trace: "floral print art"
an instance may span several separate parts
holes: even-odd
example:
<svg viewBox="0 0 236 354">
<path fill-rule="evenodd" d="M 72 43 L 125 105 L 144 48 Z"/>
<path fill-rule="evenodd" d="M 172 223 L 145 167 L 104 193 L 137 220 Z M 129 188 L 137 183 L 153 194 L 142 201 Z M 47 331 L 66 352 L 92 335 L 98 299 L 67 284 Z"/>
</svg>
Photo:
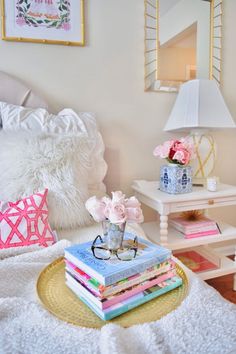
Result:
<svg viewBox="0 0 236 354">
<path fill-rule="evenodd" d="M 16 0 L 16 6 L 15 4 L 16 13 L 15 20 L 17 25 L 23 27 L 23 26 L 36 27 L 52 28 L 67 31 L 71 30 L 71 26 L 70 9 L 71 5 L 69 0 Z"/>
</svg>

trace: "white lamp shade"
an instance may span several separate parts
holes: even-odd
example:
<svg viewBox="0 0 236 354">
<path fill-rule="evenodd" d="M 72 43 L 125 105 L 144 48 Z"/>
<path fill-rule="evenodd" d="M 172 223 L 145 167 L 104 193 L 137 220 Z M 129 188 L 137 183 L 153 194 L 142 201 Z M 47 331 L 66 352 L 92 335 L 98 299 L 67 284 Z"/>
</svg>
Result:
<svg viewBox="0 0 236 354">
<path fill-rule="evenodd" d="M 203 128 L 209 129 L 228 128 L 235 128 L 236 126 L 234 121 L 225 103 L 224 99 L 216 82 L 212 80 L 199 79 L 189 81 L 181 86 L 180 90 L 169 118 L 163 131 L 188 130 L 196 128 L 200 129 Z"/>
</svg>

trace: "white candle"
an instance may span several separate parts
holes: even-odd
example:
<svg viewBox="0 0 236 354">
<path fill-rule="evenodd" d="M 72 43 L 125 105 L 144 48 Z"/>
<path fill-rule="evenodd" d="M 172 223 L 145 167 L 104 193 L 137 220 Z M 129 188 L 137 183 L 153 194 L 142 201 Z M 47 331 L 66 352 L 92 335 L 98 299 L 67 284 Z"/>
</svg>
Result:
<svg viewBox="0 0 236 354">
<path fill-rule="evenodd" d="M 217 186 L 218 178 L 214 176 L 215 177 L 211 177 L 207 178 L 207 190 L 209 191 L 213 191 L 211 192 L 217 191 Z"/>
</svg>

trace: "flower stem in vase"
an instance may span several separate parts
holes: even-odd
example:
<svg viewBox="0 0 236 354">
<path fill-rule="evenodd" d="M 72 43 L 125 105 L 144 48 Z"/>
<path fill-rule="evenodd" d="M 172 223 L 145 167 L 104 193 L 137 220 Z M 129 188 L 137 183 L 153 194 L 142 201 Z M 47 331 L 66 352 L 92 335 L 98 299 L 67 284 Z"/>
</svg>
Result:
<svg viewBox="0 0 236 354">
<path fill-rule="evenodd" d="M 116 224 L 112 223 L 108 220 L 106 220 L 102 222 L 102 223 L 104 238 L 104 243 L 105 241 L 107 247 L 111 250 L 116 250 L 121 248 L 122 246 L 123 241 L 126 222 L 120 224 Z"/>
</svg>

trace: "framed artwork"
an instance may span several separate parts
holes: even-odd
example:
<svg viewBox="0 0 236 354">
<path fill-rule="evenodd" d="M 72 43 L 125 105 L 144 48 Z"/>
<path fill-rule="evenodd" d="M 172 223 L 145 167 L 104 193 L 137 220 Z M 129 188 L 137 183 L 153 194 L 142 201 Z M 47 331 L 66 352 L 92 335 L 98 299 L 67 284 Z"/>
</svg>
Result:
<svg viewBox="0 0 236 354">
<path fill-rule="evenodd" d="M 80 46 L 84 46 L 84 0 L 0 0 L 2 9 L 2 39 L 10 41 L 20 41 L 40 43 L 46 43 L 67 45 Z"/>
</svg>

